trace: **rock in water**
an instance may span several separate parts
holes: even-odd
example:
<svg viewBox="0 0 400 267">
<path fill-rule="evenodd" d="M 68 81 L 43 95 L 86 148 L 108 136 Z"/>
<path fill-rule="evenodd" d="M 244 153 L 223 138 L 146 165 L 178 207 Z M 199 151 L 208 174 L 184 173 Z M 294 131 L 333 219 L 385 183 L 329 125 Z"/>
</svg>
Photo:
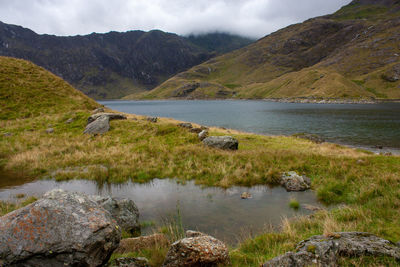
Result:
<svg viewBox="0 0 400 267">
<path fill-rule="evenodd" d="M 389 241 L 368 233 L 356 232 L 343 232 L 341 233 L 335 233 L 328 236 L 314 236 L 309 239 L 302 241 L 297 245 L 296 252 L 289 252 L 281 256 L 275 258 L 265 263 L 262 267 L 283 266 L 281 267 L 326 266 L 338 266 L 337 261 L 338 257 L 386 256 L 395 258 L 396 260 L 400 260 L 400 247 Z"/>
<path fill-rule="evenodd" d="M 296 172 L 292 171 L 282 174 L 280 182 L 281 185 L 286 188 L 287 191 L 304 191 L 308 189 L 310 189 L 311 183 L 311 181 L 309 177 L 303 176 L 298 175 Z"/>
<path fill-rule="evenodd" d="M 88 118 L 87 123 L 89 124 L 94 121 L 101 117 L 105 116 L 108 117 L 109 120 L 124 120 L 128 118 L 126 116 L 122 114 L 112 113 L 97 113 L 92 115 Z"/>
<path fill-rule="evenodd" d="M 205 145 L 216 148 L 230 150 L 237 150 L 238 148 L 238 140 L 230 136 L 211 136 L 206 138 L 202 141 Z"/>
<path fill-rule="evenodd" d="M 162 267 L 196 266 L 218 266 L 218 264 L 225 264 L 229 263 L 229 255 L 227 247 L 223 242 L 212 237 L 195 231 L 187 231 L 187 237 L 177 241 L 171 245 Z"/>
<path fill-rule="evenodd" d="M 88 197 L 82 194 L 66 192 L 62 190 L 54 190 L 45 194 L 43 198 L 25 207 L 0 217 L 0 257 L 2 264 L 9 266 L 100 266 L 106 263 L 114 250 L 118 247 L 121 236 L 121 232 L 118 226 L 109 213 Z"/>
<path fill-rule="evenodd" d="M 99 196 L 89 196 L 89 198 L 96 202 L 111 214 L 118 224 L 122 229 L 128 232 L 132 232 L 140 230 L 139 217 L 139 213 L 138 209 L 133 200 L 127 199 L 123 199 L 107 197 Z"/>
<path fill-rule="evenodd" d="M 88 124 L 85 129 L 84 133 L 91 134 L 102 134 L 108 132 L 109 128 L 110 128 L 109 121 L 109 117 L 107 116 L 101 116 L 94 121 Z"/>
<path fill-rule="evenodd" d="M 248 192 L 243 192 L 241 195 L 241 199 L 248 199 L 252 198 L 252 195 Z"/>
</svg>

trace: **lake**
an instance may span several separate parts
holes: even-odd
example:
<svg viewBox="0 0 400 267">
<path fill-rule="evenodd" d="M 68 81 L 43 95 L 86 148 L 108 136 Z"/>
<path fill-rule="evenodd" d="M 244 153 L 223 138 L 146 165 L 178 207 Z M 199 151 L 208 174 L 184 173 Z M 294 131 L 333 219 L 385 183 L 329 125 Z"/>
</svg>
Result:
<svg viewBox="0 0 400 267">
<path fill-rule="evenodd" d="M 172 118 L 196 123 L 208 126 L 215 126 L 268 135 L 291 135 L 297 133 L 309 133 L 318 135 L 330 142 L 365 148 L 372 150 L 378 146 L 383 146 L 386 151 L 398 152 L 400 148 L 400 103 L 358 104 L 322 104 L 300 103 L 284 103 L 249 100 L 163 100 L 159 101 L 100 101 L 100 103 L 114 110 L 133 114 Z"/>
</svg>

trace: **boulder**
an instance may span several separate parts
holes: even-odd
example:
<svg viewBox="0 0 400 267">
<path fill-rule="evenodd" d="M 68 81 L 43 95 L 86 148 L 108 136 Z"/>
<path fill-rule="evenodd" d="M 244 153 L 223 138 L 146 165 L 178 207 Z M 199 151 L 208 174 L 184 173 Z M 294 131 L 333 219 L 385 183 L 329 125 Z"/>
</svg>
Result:
<svg viewBox="0 0 400 267">
<path fill-rule="evenodd" d="M 304 191 L 308 189 L 310 189 L 311 183 L 311 181 L 309 177 L 303 176 L 298 175 L 296 172 L 292 171 L 285 173 L 282 174 L 280 182 L 281 185 L 286 188 L 287 191 Z"/>
<path fill-rule="evenodd" d="M 205 145 L 216 148 L 230 150 L 237 150 L 238 148 L 238 140 L 230 136 L 211 136 L 206 138 L 202 141 Z"/>
<path fill-rule="evenodd" d="M 241 195 L 241 199 L 248 199 L 252 198 L 252 195 L 248 192 L 243 192 Z"/>
<path fill-rule="evenodd" d="M 212 237 L 195 231 L 189 231 L 186 238 L 179 240 L 172 244 L 168 252 L 165 260 L 163 264 L 164 267 L 194 266 L 216 266 L 219 264 L 229 264 L 229 254 L 227 246 L 223 242 Z"/>
<path fill-rule="evenodd" d="M 265 263 L 262 267 L 283 266 L 293 267 L 300 266 L 337 266 L 337 259 L 340 257 L 352 257 L 375 256 L 381 257 L 383 256 L 392 257 L 400 261 L 400 247 L 389 241 L 368 233 L 358 232 L 341 232 L 339 233 L 334 233 L 327 236 L 320 235 L 311 237 L 312 238 L 299 242 L 296 248 L 296 252 L 289 252 L 281 256 L 279 256 Z"/>
<path fill-rule="evenodd" d="M 199 140 L 202 141 L 206 138 L 208 137 L 208 130 L 202 130 L 198 135 Z"/>
<path fill-rule="evenodd" d="M 127 199 L 106 197 L 94 195 L 93 196 L 89 196 L 89 198 L 98 203 L 102 207 L 110 213 L 112 217 L 117 223 L 124 231 L 133 233 L 134 232 L 140 230 L 139 213 L 138 209 L 133 200 Z"/>
<path fill-rule="evenodd" d="M 46 133 L 49 134 L 54 133 L 54 128 L 48 128 L 47 130 L 46 128 Z"/>
<path fill-rule="evenodd" d="M 114 250 L 118 247 L 121 236 L 120 229 L 109 213 L 84 194 L 66 192 L 62 190 L 54 190 L 45 194 L 43 198 L 29 205 L 0 217 L 0 261 L 7 266 L 100 266 L 106 263 Z"/>
<path fill-rule="evenodd" d="M 146 258 L 142 257 L 132 258 L 134 257 L 121 257 L 123 258 L 118 258 L 113 261 L 111 265 L 108 266 L 112 267 L 150 267 L 149 261 Z"/>
<path fill-rule="evenodd" d="M 108 117 L 109 120 L 124 120 L 128 118 L 126 116 L 122 114 L 112 113 L 97 113 L 90 116 L 87 121 L 87 124 L 89 124 L 94 121 L 101 117 Z"/>
<path fill-rule="evenodd" d="M 93 121 L 87 125 L 84 131 L 84 133 L 89 134 L 95 134 L 93 135 L 99 134 L 103 134 L 109 131 L 110 126 L 109 123 L 109 117 L 107 116 L 100 116 L 94 121 Z"/>
<path fill-rule="evenodd" d="M 169 241 L 165 235 L 163 234 L 157 233 L 151 235 L 132 238 L 126 238 L 122 239 L 115 253 L 124 254 L 124 253 L 137 252 L 144 249 L 151 249 L 152 247 L 159 246 L 161 247 L 169 245 Z"/>
<path fill-rule="evenodd" d="M 183 128 L 192 129 L 193 127 L 191 123 L 187 123 L 183 122 L 185 123 L 179 123 L 178 126 Z"/>
<path fill-rule="evenodd" d="M 72 123 L 74 120 L 73 118 L 69 118 L 65 123 L 68 124 Z"/>
<path fill-rule="evenodd" d="M 146 120 L 150 122 L 157 123 L 158 119 L 157 117 L 147 117 Z"/>
<path fill-rule="evenodd" d="M 201 128 L 191 128 L 189 131 L 193 133 L 199 134 L 199 133 L 203 131 Z"/>
</svg>

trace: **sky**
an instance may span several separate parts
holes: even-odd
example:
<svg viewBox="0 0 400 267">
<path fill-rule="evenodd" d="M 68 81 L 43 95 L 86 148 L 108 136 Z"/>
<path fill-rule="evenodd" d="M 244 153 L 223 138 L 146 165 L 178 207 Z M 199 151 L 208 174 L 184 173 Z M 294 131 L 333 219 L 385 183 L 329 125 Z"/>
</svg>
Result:
<svg viewBox="0 0 400 267">
<path fill-rule="evenodd" d="M 69 35 L 88 34 L 95 32 L 102 33 L 111 31 L 148 30 L 157 29 L 182 35 L 207 33 L 212 32 L 226 32 L 254 38 L 260 38 L 272 32 L 291 24 L 300 22 L 313 17 L 333 13 L 342 6 L 348 4 L 352 0 L 0 0 L 0 21 L 10 24 L 20 25 L 41 34 Z"/>
</svg>

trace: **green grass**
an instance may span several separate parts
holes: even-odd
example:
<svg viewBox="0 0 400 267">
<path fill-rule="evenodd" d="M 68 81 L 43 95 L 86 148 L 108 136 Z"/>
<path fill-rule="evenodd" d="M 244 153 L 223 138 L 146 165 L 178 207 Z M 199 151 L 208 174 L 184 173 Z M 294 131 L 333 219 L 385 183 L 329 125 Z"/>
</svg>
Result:
<svg viewBox="0 0 400 267">
<path fill-rule="evenodd" d="M 295 210 L 298 210 L 300 208 L 300 204 L 297 200 L 292 198 L 291 200 L 290 198 L 289 207 Z"/>
</svg>

